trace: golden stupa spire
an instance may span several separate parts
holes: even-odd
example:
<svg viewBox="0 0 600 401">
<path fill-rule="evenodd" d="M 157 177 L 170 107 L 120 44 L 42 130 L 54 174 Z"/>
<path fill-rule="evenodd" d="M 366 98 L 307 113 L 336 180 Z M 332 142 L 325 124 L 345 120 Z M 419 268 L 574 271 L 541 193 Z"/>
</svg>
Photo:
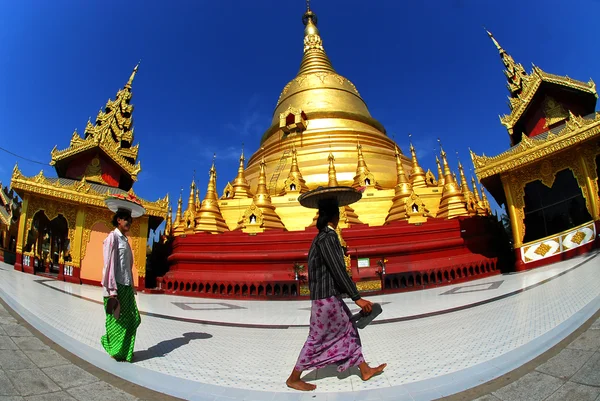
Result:
<svg viewBox="0 0 600 401">
<path fill-rule="evenodd" d="M 427 187 L 426 177 L 426 173 L 419 164 L 417 158 L 415 148 L 410 140 L 410 148 L 412 159 L 413 168 L 410 177 L 411 183 L 414 188 L 420 188 Z M 409 134 L 409 138 L 411 138 L 412 134 Z"/>
<path fill-rule="evenodd" d="M 372 186 L 375 186 L 376 184 L 373 174 L 369 170 L 365 161 L 364 156 L 362 150 L 362 146 L 357 138 L 357 145 L 358 161 L 357 166 L 356 173 L 354 177 L 352 187 L 356 188 Z"/>
<path fill-rule="evenodd" d="M 194 173 L 194 177 L 190 186 L 190 195 L 189 193 L 187 208 L 183 214 L 182 218 L 182 222 L 176 231 L 177 233 L 186 232 L 192 232 L 195 225 L 196 211 L 195 194 L 196 196 L 195 171 Z"/>
<path fill-rule="evenodd" d="M 337 176 L 335 167 L 334 162 L 335 162 L 335 158 L 332 152 L 331 151 L 328 157 L 329 164 L 328 173 L 328 186 L 330 187 L 339 186 L 337 179 Z"/>
<path fill-rule="evenodd" d="M 443 188 L 440 204 L 436 217 L 443 218 L 448 218 L 448 219 L 460 216 L 467 216 L 468 214 L 465 204 L 465 199 L 462 192 L 455 181 L 455 180 L 448 164 L 446 154 L 440 143 L 441 154 L 443 166 L 445 184 Z"/>
<path fill-rule="evenodd" d="M 395 195 L 392 201 L 393 202 L 386 217 L 385 224 L 395 221 L 407 219 L 406 206 L 406 198 L 410 197 L 414 192 L 412 185 L 406 176 L 402 163 L 402 161 L 398 147 L 395 147 L 395 152 L 397 175 L 397 184 L 395 188 Z"/>
<path fill-rule="evenodd" d="M 461 190 L 465 199 L 466 205 L 469 215 L 477 215 L 477 203 L 474 195 L 469 188 L 462 164 L 459 159 L 458 164 Z"/>
<path fill-rule="evenodd" d="M 286 229 L 280 218 L 275 211 L 275 207 L 273 206 L 267 185 L 266 174 L 266 164 L 263 153 L 261 159 L 257 190 L 253 198 L 253 202 L 245 212 L 238 224 L 238 229 L 249 229 L 254 232 L 262 231 L 266 229 Z M 252 227 L 253 224 L 257 224 L 258 227 Z"/>
<path fill-rule="evenodd" d="M 238 173 L 231 186 L 232 190 L 232 194 L 231 198 L 241 197 L 244 198 L 250 198 L 253 196 L 250 190 L 250 187 L 247 180 L 245 176 L 245 160 L 243 148 L 239 161 Z"/>
<path fill-rule="evenodd" d="M 173 206 L 169 205 L 166 222 L 165 227 L 164 235 L 169 236 L 173 235 L 172 234 L 173 228 L 173 222 L 172 207 Z"/>
<path fill-rule="evenodd" d="M 488 200 L 487 196 L 483 187 L 481 187 L 482 202 L 483 204 L 484 209 L 486 210 L 488 214 L 490 214 L 492 213 L 490 204 Z"/>
<path fill-rule="evenodd" d="M 523 80 L 527 80 L 528 75 L 522 65 L 515 62 L 511 56 L 505 51 L 494 37 L 492 33 L 486 29 L 488 35 L 498 50 L 503 63 L 506 69 L 504 71 L 508 81 L 507 87 L 512 96 L 516 96 L 523 88 Z"/>
<path fill-rule="evenodd" d="M 299 192 L 300 194 L 309 191 L 309 189 L 304 179 L 303 178 L 298 165 L 297 155 L 297 151 L 295 146 L 292 142 L 292 163 L 288 177 L 284 183 L 284 187 L 280 195 L 283 195 L 289 192 Z"/>
<path fill-rule="evenodd" d="M 174 226 L 174 228 L 178 227 L 181 223 L 183 218 L 182 215 L 182 199 L 183 187 L 180 192 L 180 195 L 178 200 L 178 204 L 177 208 L 175 221 Z"/>
<path fill-rule="evenodd" d="M 441 166 L 440 161 L 437 155 L 436 156 L 436 161 L 438 173 L 438 186 L 443 187 L 445 181 L 444 180 L 444 175 Z"/>
<path fill-rule="evenodd" d="M 324 49 L 322 40 L 317 27 L 317 17 L 315 13 L 310 10 L 310 6 L 307 2 L 307 10 L 302 19 L 305 26 L 304 35 L 304 53 L 300 68 L 298 75 L 320 72 L 326 73 L 331 72 L 336 73 Z"/>
<path fill-rule="evenodd" d="M 230 231 L 220 211 L 216 189 L 216 180 L 215 157 L 214 155 L 212 165 L 209 171 L 209 179 L 207 187 L 207 191 L 203 201 L 197 214 L 195 232 L 207 232 L 215 234 Z"/>
<path fill-rule="evenodd" d="M 471 180 L 473 189 L 473 193 L 477 203 L 479 203 L 481 202 L 481 198 L 479 192 L 479 191 L 476 185 L 476 181 L 474 177 L 471 177 Z"/>
</svg>

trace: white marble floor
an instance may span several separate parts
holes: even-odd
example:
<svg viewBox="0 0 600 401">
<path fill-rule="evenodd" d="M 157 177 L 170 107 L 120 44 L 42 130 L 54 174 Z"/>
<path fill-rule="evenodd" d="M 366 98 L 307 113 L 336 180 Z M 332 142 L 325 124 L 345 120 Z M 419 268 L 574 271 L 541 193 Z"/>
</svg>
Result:
<svg viewBox="0 0 600 401">
<path fill-rule="evenodd" d="M 117 363 L 105 355 L 99 341 L 104 329 L 104 315 L 100 288 L 68 284 L 14 271 L 10 265 L 0 264 L 0 296 L 36 328 L 63 347 L 105 370 L 141 385 L 182 398 L 198 400 L 335 400 L 429 400 L 462 391 L 502 375 L 539 355 L 566 337 L 600 308 L 599 254 L 590 254 L 550 266 L 518 274 L 491 277 L 473 282 L 415 292 L 373 297 L 373 301 L 382 302 L 384 311 L 378 322 L 361 331 L 364 355 L 371 364 L 388 363 L 386 373 L 366 383 L 361 381 L 354 370 L 340 376 L 333 368 L 309 373 L 308 378 L 318 385 L 316 393 L 304 394 L 288 390 L 284 383 L 307 336 L 310 303 L 306 301 L 237 301 L 140 294 L 136 299 L 143 315 L 136 345 L 136 362 L 132 364 Z"/>
</svg>

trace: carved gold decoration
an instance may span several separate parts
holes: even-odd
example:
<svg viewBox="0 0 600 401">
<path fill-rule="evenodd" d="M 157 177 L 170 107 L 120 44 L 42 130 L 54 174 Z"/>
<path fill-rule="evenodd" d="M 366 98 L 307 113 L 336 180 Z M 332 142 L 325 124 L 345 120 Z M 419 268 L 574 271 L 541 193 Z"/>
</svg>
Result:
<svg viewBox="0 0 600 401">
<path fill-rule="evenodd" d="M 565 125 L 556 135 L 540 136 L 532 138 L 523 137 L 523 139 L 520 143 L 509 150 L 499 155 L 493 157 L 479 156 L 471 152 L 473 163 L 476 168 L 476 174 L 480 180 L 495 175 L 514 170 L 539 161 L 547 156 L 573 147 L 592 138 L 597 137 L 600 133 L 600 112 L 594 114 L 588 119 L 577 117 L 572 115 Z"/>
<path fill-rule="evenodd" d="M 543 110 L 545 117 L 545 126 L 546 128 L 557 123 L 562 121 L 568 118 L 569 114 L 560 103 L 556 102 L 557 101 L 548 95 L 544 100 L 543 106 Z"/>
<path fill-rule="evenodd" d="M 373 280 L 369 281 L 360 281 L 356 283 L 357 288 L 359 292 L 361 292 L 380 291 L 382 289 L 380 280 Z"/>
<path fill-rule="evenodd" d="M 586 204 L 591 216 L 596 203 L 592 201 L 597 198 L 597 192 L 590 194 L 588 189 L 587 180 L 587 175 L 582 166 L 579 155 L 587 153 L 582 147 L 577 147 L 567 152 L 562 152 L 553 155 L 552 159 L 545 159 L 540 161 L 536 164 L 516 170 L 507 177 L 507 181 L 510 187 L 513 205 L 517 214 L 517 223 L 519 226 L 519 238 L 515 238 L 515 246 L 518 248 L 524 239 L 526 227 L 524 225 L 525 209 L 525 186 L 533 181 L 540 180 L 545 185 L 551 188 L 557 173 L 566 169 L 570 169 L 582 191 L 583 196 L 586 200 Z"/>
<path fill-rule="evenodd" d="M 80 254 L 80 260 L 82 261 L 85 257 L 87 249 L 88 244 L 90 240 L 92 229 L 95 224 L 100 222 L 105 224 L 108 228 L 112 227 L 112 213 L 105 209 L 97 209 L 93 208 L 86 211 Z M 138 224 L 133 224 L 132 227 L 135 226 Z"/>
<path fill-rule="evenodd" d="M 238 228 L 240 228 L 249 233 L 261 232 L 265 229 L 262 228 L 263 222 L 263 214 L 260 208 L 259 209 L 254 202 L 246 209 L 242 218 L 238 224 Z"/>
<path fill-rule="evenodd" d="M 16 165 L 12 175 L 11 186 L 13 189 L 65 201 L 74 204 L 82 204 L 99 207 L 106 207 L 105 202 L 105 198 L 112 193 L 118 193 L 123 192 L 116 188 L 107 188 L 107 192 L 101 193 L 93 189 L 91 185 L 87 183 L 85 179 L 68 185 L 64 185 L 57 181 L 51 181 L 40 172 L 37 176 L 29 178 L 22 175 Z M 149 216 L 165 217 L 168 209 L 168 199 L 166 197 L 155 202 L 150 202 L 142 199 L 141 202 Z"/>
<path fill-rule="evenodd" d="M 551 247 L 548 245 L 544 243 L 545 244 L 541 244 L 536 250 L 535 253 L 543 257 L 549 250 L 550 252 Z"/>
<path fill-rule="evenodd" d="M 585 234 L 582 232 L 578 232 L 572 237 L 571 241 L 579 245 L 581 244 L 581 243 L 585 238 Z"/>
<path fill-rule="evenodd" d="M 28 212 L 27 211 L 28 219 L 27 217 L 26 235 L 28 235 L 32 225 L 33 219 L 38 212 L 42 210 L 50 222 L 61 215 L 65 218 L 68 226 L 68 237 L 71 244 L 73 243 L 76 226 L 76 205 L 53 201 L 52 200 L 39 197 L 31 197 L 29 201 Z"/>
<path fill-rule="evenodd" d="M 107 184 L 105 180 L 103 179 L 102 175 L 102 171 L 100 161 L 98 157 L 94 157 L 91 161 L 87 167 L 85 172 L 85 176 L 86 180 L 96 182 L 103 184 Z"/>
</svg>

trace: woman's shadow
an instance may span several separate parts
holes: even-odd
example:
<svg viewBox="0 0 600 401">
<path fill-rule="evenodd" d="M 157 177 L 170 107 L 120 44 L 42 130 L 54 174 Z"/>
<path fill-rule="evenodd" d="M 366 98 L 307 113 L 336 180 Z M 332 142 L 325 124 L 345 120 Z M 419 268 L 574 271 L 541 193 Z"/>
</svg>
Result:
<svg viewBox="0 0 600 401">
<path fill-rule="evenodd" d="M 136 352 L 134 355 L 134 362 L 139 362 L 150 359 L 159 357 L 163 357 L 178 348 L 188 344 L 193 340 L 208 339 L 214 337 L 210 334 L 206 333 L 189 332 L 182 335 L 184 336 L 173 339 L 163 341 L 143 351 Z"/>
</svg>

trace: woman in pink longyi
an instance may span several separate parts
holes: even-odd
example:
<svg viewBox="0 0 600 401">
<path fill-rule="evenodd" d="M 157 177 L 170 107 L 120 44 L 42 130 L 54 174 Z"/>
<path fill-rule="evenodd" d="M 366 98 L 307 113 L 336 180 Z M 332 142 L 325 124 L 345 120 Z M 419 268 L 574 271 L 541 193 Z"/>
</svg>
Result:
<svg viewBox="0 0 600 401">
<path fill-rule="evenodd" d="M 339 219 L 339 210 L 337 198 L 319 201 L 319 214 L 317 225 L 319 232 L 313 241 L 308 256 L 308 274 L 310 295 L 312 302 L 309 335 L 292 372 L 286 382 L 287 386 L 302 391 L 312 391 L 317 387 L 300 379 L 303 371 L 319 369 L 331 364 L 336 364 L 338 371 L 342 372 L 354 366 L 359 366 L 361 377 L 365 381 L 382 372 L 387 364 L 382 364 L 374 368 L 370 367 L 364 359 L 358 330 L 350 320 L 351 313 L 348 307 L 342 299 L 342 294 L 347 294 L 367 314 L 371 312 L 372 303 L 361 298 L 355 284 L 346 272 L 343 251 L 336 232 Z"/>
</svg>

